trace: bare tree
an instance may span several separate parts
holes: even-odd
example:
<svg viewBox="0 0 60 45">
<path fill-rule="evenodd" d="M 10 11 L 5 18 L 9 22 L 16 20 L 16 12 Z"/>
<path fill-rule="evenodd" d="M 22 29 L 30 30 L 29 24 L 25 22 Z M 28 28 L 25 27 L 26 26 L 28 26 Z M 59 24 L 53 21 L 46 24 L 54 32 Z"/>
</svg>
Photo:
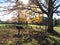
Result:
<svg viewBox="0 0 60 45">
<path fill-rule="evenodd" d="M 56 14 L 60 13 L 60 11 L 58 10 L 60 6 L 60 4 L 59 0 L 30 0 L 31 4 L 35 4 L 41 11 L 42 13 L 47 15 L 48 16 L 48 20 L 47 24 L 48 22 L 48 27 L 47 31 L 51 32 L 54 31 L 53 26 L 53 18 L 54 12 Z M 38 11 L 38 13 L 39 13 L 39 12 Z"/>
</svg>

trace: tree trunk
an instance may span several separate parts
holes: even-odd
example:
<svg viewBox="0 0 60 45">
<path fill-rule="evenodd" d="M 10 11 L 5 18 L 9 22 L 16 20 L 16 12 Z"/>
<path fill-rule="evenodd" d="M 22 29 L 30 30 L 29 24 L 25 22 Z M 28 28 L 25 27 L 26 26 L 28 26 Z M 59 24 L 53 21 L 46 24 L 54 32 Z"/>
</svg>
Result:
<svg viewBox="0 0 60 45">
<path fill-rule="evenodd" d="M 50 13 L 48 16 L 48 20 L 47 24 L 48 22 L 48 27 L 47 31 L 49 32 L 53 32 L 53 14 L 51 15 Z"/>
</svg>

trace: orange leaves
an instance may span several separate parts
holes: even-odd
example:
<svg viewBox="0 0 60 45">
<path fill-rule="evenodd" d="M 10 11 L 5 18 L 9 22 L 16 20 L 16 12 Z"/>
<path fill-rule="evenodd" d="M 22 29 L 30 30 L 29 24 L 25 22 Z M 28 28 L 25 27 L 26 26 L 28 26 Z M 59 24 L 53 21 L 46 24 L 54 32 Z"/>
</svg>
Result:
<svg viewBox="0 0 60 45">
<path fill-rule="evenodd" d="M 26 22 L 26 17 L 24 15 L 21 19 L 23 20 L 20 21 L 25 22 Z"/>
</svg>

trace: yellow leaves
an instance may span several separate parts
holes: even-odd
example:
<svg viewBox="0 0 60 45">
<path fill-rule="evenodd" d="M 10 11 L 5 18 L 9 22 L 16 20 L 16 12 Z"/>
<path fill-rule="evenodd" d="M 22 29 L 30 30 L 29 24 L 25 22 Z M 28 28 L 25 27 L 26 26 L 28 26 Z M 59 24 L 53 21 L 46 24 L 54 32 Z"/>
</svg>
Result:
<svg viewBox="0 0 60 45">
<path fill-rule="evenodd" d="M 32 23 L 32 20 L 30 19 L 29 18 L 28 23 Z"/>
<path fill-rule="evenodd" d="M 32 12 L 27 13 L 31 15 L 32 15 Z"/>
<path fill-rule="evenodd" d="M 33 22 L 36 23 L 40 20 L 38 19 L 40 18 L 36 17 L 34 19 L 33 17 Z"/>
<path fill-rule="evenodd" d="M 37 16 L 39 17 L 36 17 L 32 19 L 34 23 L 42 22 L 42 18 L 44 17 L 41 16 Z"/>
<path fill-rule="evenodd" d="M 39 17 L 39 21 L 42 22 L 42 18 L 44 17 L 40 16 Z"/>
<path fill-rule="evenodd" d="M 38 11 L 37 8 L 32 8 L 33 11 L 37 12 Z"/>
<path fill-rule="evenodd" d="M 27 23 L 33 23 L 31 22 L 35 23 L 39 23 L 42 22 L 43 15 L 37 15 L 39 16 L 35 16 L 27 21 L 29 22 Z"/>
</svg>

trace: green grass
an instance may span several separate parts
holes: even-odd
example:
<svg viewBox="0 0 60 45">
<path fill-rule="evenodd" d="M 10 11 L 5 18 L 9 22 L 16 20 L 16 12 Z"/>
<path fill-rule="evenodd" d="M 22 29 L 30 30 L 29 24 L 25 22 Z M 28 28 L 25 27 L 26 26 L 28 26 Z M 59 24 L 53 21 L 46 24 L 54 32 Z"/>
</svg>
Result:
<svg viewBox="0 0 60 45">
<path fill-rule="evenodd" d="M 60 27 L 56 26 L 58 27 L 54 27 L 54 30 L 58 32 L 59 34 L 60 32 Z"/>
</svg>

